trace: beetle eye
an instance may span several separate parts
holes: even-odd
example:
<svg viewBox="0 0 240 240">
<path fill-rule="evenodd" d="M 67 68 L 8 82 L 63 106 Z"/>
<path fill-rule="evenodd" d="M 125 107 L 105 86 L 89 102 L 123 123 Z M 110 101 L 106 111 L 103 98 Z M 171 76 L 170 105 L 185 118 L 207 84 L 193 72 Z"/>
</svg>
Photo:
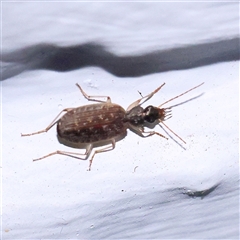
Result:
<svg viewBox="0 0 240 240">
<path fill-rule="evenodd" d="M 145 108 L 144 111 L 145 114 L 144 119 L 147 122 L 152 123 L 156 121 L 159 117 L 159 115 L 158 111 L 155 107 L 151 106 L 149 106 Z"/>
</svg>

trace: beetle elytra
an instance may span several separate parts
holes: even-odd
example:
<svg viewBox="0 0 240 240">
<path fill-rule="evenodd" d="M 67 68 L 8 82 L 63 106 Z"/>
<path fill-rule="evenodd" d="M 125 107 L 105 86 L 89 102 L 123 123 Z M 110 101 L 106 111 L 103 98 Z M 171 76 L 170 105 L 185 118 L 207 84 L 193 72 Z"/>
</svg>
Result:
<svg viewBox="0 0 240 240">
<path fill-rule="evenodd" d="M 165 84 L 164 82 L 162 85 L 146 96 L 141 98 L 134 102 L 125 110 L 120 105 L 112 103 L 110 96 L 88 96 L 78 84 L 76 84 L 84 97 L 89 101 L 94 101 L 98 103 L 72 108 L 63 109 L 49 125 L 43 130 L 28 134 L 21 134 L 21 136 L 29 136 L 46 132 L 56 124 L 57 124 L 57 138 L 60 143 L 72 148 L 85 149 L 85 153 L 81 153 L 62 151 L 57 150 L 42 157 L 32 160 L 35 161 L 39 160 L 58 154 L 63 155 L 82 160 L 86 160 L 90 158 L 89 165 L 89 169 L 90 171 L 93 159 L 96 154 L 113 150 L 115 148 L 116 142 L 124 138 L 127 134 L 127 129 L 131 130 L 142 137 L 149 137 L 155 135 L 157 135 L 166 139 L 168 138 L 156 131 L 145 131 L 145 127 L 152 128 L 161 123 L 184 143 L 186 143 L 163 122 L 171 117 L 171 108 L 177 106 L 177 105 L 165 108 L 160 108 L 165 104 L 201 86 L 203 83 L 190 89 L 185 92 L 170 99 L 157 107 L 152 106 L 142 107 L 142 104 L 146 102 L 156 94 Z M 99 100 L 104 98 L 108 100 Z M 99 147 L 96 151 L 93 149 Z"/>
</svg>

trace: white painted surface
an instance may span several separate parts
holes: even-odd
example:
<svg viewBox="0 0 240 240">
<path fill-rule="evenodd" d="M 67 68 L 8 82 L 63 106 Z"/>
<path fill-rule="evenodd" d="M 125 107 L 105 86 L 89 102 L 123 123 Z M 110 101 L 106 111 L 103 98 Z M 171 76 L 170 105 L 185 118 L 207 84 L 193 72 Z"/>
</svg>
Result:
<svg viewBox="0 0 240 240">
<path fill-rule="evenodd" d="M 127 238 L 143 239 L 184 238 L 237 238 L 239 233 L 239 153 L 238 149 L 239 141 L 238 128 L 239 62 L 229 62 L 183 71 L 176 71 L 135 78 L 118 78 L 98 68 L 91 67 L 70 72 L 34 71 L 26 72 L 2 82 L 2 126 L 3 218 L 3 239 L 18 239 L 29 238 L 33 239 L 72 238 L 82 239 Z M 238 34 L 238 3 L 102 3 L 2 3 L 3 27 L 3 49 L 15 49 L 32 44 L 46 42 L 68 45 L 93 41 L 98 41 L 109 46 L 112 51 L 122 54 L 144 52 L 188 43 L 192 44 L 222 37 L 227 38 Z M 156 105 L 204 81 L 206 84 L 175 102 L 183 101 L 204 92 L 203 96 L 186 104 L 173 109 L 173 118 L 167 121 L 168 125 L 187 142 L 186 152 L 173 142 L 157 137 L 142 139 L 130 132 L 124 140 L 118 143 L 114 151 L 97 155 L 93 163 L 91 172 L 86 171 L 88 167 L 88 161 L 79 161 L 61 156 L 56 156 L 34 163 L 31 160 L 56 150 L 70 150 L 57 142 L 55 127 L 45 134 L 21 138 L 20 133 L 26 133 L 44 129 L 62 109 L 68 107 L 76 107 L 87 103 L 75 85 L 77 81 L 89 95 L 110 95 L 113 102 L 121 104 L 125 108 L 139 97 L 138 89 L 144 96 L 166 81 L 166 85 L 148 104 Z M 202 190 L 210 187 L 220 182 L 219 187 L 206 198 L 190 198 L 182 194 L 182 188 Z"/>
</svg>

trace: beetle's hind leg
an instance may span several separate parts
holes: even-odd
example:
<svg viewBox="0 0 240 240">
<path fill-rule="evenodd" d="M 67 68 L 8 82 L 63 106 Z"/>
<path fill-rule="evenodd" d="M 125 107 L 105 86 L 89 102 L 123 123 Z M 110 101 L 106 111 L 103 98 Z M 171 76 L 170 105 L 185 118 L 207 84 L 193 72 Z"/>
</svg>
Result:
<svg viewBox="0 0 240 240">
<path fill-rule="evenodd" d="M 93 152 L 93 154 L 90 160 L 89 161 L 89 169 L 88 169 L 90 172 L 94 156 L 99 153 L 110 151 L 114 149 L 115 147 L 115 141 L 116 140 L 112 139 L 110 145 L 103 147 L 93 151 L 93 149 L 93 145 L 91 144 L 86 148 L 86 152 L 84 153 L 78 153 L 63 151 L 58 150 L 54 152 L 48 154 L 40 158 L 34 159 L 32 160 L 34 161 L 38 161 L 49 157 L 57 154 L 66 156 L 74 158 L 80 160 L 87 160 L 91 154 Z"/>
<path fill-rule="evenodd" d="M 33 159 L 33 161 L 37 161 L 41 160 L 45 158 L 47 158 L 54 155 L 58 154 L 71 157 L 74 158 L 82 160 L 86 160 L 88 157 L 90 153 L 89 154 L 83 153 L 85 154 L 80 153 L 76 153 L 63 151 L 57 150 L 57 151 L 50 153 L 42 157 L 35 159 Z M 79 156 L 83 156 L 84 157 L 79 157 Z"/>
<path fill-rule="evenodd" d="M 84 153 L 79 153 L 63 151 L 58 150 L 54 152 L 48 154 L 44 156 L 39 158 L 33 159 L 33 161 L 38 161 L 49 157 L 54 155 L 58 155 L 57 154 L 66 156 L 74 158 L 80 160 L 87 160 L 89 157 L 93 149 L 93 148 L 92 144 L 89 144 L 86 149 L 86 152 Z"/>
<path fill-rule="evenodd" d="M 75 108 L 65 108 L 67 109 L 63 109 L 54 119 L 45 129 L 35 132 L 27 134 L 23 134 L 21 133 L 22 138 L 24 136 L 29 136 L 42 133 L 45 132 L 46 132 L 50 129 L 58 122 L 60 115 L 64 112 L 68 112 L 74 109 Z"/>
<path fill-rule="evenodd" d="M 76 83 L 76 85 L 80 90 L 82 94 L 88 101 L 92 101 L 106 103 L 104 102 L 111 103 L 111 98 L 108 96 L 90 96 L 86 94 L 78 83 Z M 105 101 L 103 100 L 99 100 L 102 99 L 106 99 Z M 98 99 L 95 98 L 100 98 Z"/>
</svg>

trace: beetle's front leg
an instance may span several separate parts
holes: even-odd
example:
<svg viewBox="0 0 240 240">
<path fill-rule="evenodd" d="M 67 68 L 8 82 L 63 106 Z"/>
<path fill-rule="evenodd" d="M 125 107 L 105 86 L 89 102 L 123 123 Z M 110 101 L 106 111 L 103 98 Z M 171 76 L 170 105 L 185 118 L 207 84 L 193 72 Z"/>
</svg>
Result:
<svg viewBox="0 0 240 240">
<path fill-rule="evenodd" d="M 139 106 L 146 102 L 147 101 L 151 98 L 153 97 L 153 95 L 157 93 L 165 84 L 164 82 L 161 86 L 156 89 L 151 93 L 147 95 L 146 96 L 141 98 L 142 99 L 139 99 L 131 104 L 127 109 L 126 111 L 128 111 L 135 107 L 135 106 L 139 105 Z"/>
<path fill-rule="evenodd" d="M 157 135 L 164 138 L 168 140 L 169 139 L 160 133 L 155 131 L 149 131 L 145 132 L 143 127 L 139 127 L 133 126 L 132 125 L 129 127 L 130 129 L 131 130 L 140 136 L 144 138 L 149 137 L 155 135 Z"/>
</svg>

